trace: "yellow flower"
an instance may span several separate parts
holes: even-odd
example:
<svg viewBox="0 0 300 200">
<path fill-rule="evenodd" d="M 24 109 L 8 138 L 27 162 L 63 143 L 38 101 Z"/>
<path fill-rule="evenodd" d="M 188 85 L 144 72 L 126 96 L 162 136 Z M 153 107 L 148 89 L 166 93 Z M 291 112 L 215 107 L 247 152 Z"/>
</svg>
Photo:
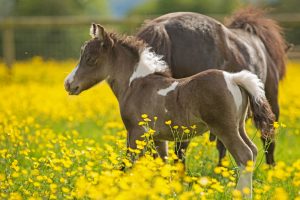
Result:
<svg viewBox="0 0 300 200">
<path fill-rule="evenodd" d="M 191 127 L 190 125 L 191 129 L 196 129 L 198 127 L 196 125 L 192 125 Z"/>
<path fill-rule="evenodd" d="M 166 121 L 165 122 L 166 125 L 171 125 L 172 121 L 170 120 Z"/>
<path fill-rule="evenodd" d="M 34 182 L 33 184 L 34 186 L 39 188 L 41 185 L 39 182 Z"/>
<path fill-rule="evenodd" d="M 146 118 L 142 119 L 146 122 L 150 122 L 152 120 L 148 118 Z"/>
<path fill-rule="evenodd" d="M 288 200 L 289 198 L 287 192 L 282 188 L 276 188 L 274 193 L 273 198 L 275 200 Z"/>
<path fill-rule="evenodd" d="M 183 132 L 187 134 L 191 133 L 190 132 L 190 130 L 189 129 L 185 129 Z"/>
<path fill-rule="evenodd" d="M 142 121 L 138 123 L 139 126 L 143 126 L 147 124 L 143 121 Z"/>
<path fill-rule="evenodd" d="M 245 195 L 249 195 L 251 192 L 251 190 L 247 187 L 246 187 L 242 189 L 242 191 Z"/>
<path fill-rule="evenodd" d="M 242 198 L 242 193 L 238 190 L 236 189 L 232 191 L 232 195 L 233 197 L 238 199 Z"/>
<path fill-rule="evenodd" d="M 222 168 L 220 167 L 216 167 L 214 170 L 214 171 L 216 174 L 220 174 L 222 172 Z"/>
<path fill-rule="evenodd" d="M 273 125 L 274 128 L 277 129 L 278 129 L 280 125 L 279 124 L 278 122 L 274 122 Z"/>
<path fill-rule="evenodd" d="M 65 193 L 69 193 L 70 191 L 70 189 L 66 187 L 62 187 L 62 191 Z"/>
<path fill-rule="evenodd" d="M 141 116 L 143 119 L 148 118 L 148 115 L 146 114 L 142 114 Z"/>
</svg>

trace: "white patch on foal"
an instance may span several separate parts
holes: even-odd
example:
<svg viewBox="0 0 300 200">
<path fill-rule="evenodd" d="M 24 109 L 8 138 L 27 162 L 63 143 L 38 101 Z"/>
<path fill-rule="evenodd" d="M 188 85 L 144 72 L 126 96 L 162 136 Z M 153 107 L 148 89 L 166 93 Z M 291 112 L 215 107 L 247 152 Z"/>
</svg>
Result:
<svg viewBox="0 0 300 200">
<path fill-rule="evenodd" d="M 179 82 L 175 81 L 170 85 L 170 86 L 164 89 L 160 89 L 157 93 L 162 96 L 165 96 L 170 92 L 176 89 L 177 86 Z"/>
<path fill-rule="evenodd" d="M 228 89 L 231 93 L 234 99 L 235 104 L 238 111 L 240 110 L 240 106 L 242 105 L 242 95 L 240 89 L 232 80 L 232 74 L 227 72 L 223 71 L 224 78 Z"/>
<path fill-rule="evenodd" d="M 66 81 L 69 81 L 67 82 L 72 83 L 74 81 L 74 77 L 79 67 L 79 64 L 78 64 L 75 69 L 73 69 L 71 73 L 66 77 Z"/>
<path fill-rule="evenodd" d="M 237 73 L 229 73 L 224 71 L 223 73 L 227 86 L 229 90 L 232 94 L 238 110 L 242 102 L 242 95 L 238 85 L 242 87 L 247 90 L 250 94 L 250 95 L 254 97 L 255 101 L 260 101 L 264 99 L 265 99 L 264 85 L 260 79 L 254 74 L 249 71 L 245 70 L 242 71 Z"/>
<path fill-rule="evenodd" d="M 246 188 L 250 189 L 250 194 L 247 196 L 250 198 L 252 198 L 252 172 L 249 172 L 245 171 L 245 166 L 241 165 L 240 167 L 239 165 L 239 175 L 240 173 L 237 185 L 237 189 L 242 192 L 244 188 Z"/>
<path fill-rule="evenodd" d="M 150 48 L 145 48 L 140 54 L 140 60 L 137 65 L 134 71 L 129 80 L 129 86 L 133 80 L 139 78 L 144 77 L 150 74 L 152 74 L 156 72 L 165 72 L 168 68 L 168 66 L 166 62 L 162 60 L 162 58 L 163 56 L 158 55 L 153 52 L 150 51 Z"/>
</svg>

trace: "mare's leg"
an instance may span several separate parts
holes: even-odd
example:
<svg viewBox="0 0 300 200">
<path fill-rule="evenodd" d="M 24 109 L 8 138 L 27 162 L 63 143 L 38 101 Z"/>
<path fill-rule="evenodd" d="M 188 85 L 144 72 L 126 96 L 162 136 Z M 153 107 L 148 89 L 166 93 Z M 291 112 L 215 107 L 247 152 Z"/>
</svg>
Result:
<svg viewBox="0 0 300 200">
<path fill-rule="evenodd" d="M 175 145 L 175 152 L 178 158 L 178 159 L 182 160 L 183 163 L 185 163 L 185 154 L 187 149 L 190 142 L 191 141 L 183 141 L 181 142 L 176 142 Z"/>
<path fill-rule="evenodd" d="M 226 149 L 223 143 L 218 139 L 217 138 L 211 131 L 210 132 L 209 140 L 212 142 L 216 140 L 217 139 L 216 144 L 217 149 L 219 154 L 218 166 L 221 166 L 222 165 L 222 161 L 223 159 L 226 155 Z"/>
<path fill-rule="evenodd" d="M 278 100 L 278 80 L 269 78 L 268 77 L 272 77 L 268 75 L 266 83 L 265 86 L 266 96 L 270 104 L 272 110 L 275 116 L 275 120 L 278 121 L 280 112 Z M 267 140 L 261 137 L 265 150 L 266 162 L 270 165 L 275 165 L 274 153 L 275 149 L 275 142 L 274 140 L 272 141 Z"/>
<path fill-rule="evenodd" d="M 210 131 L 210 135 L 209 139 L 211 142 L 216 140 L 217 139 L 216 144 L 217 149 L 219 154 L 218 166 L 221 166 L 222 165 L 222 161 L 223 159 L 226 155 L 226 149 L 223 143 Z"/>
<path fill-rule="evenodd" d="M 248 161 L 253 161 L 253 154 L 251 150 L 240 135 L 238 129 L 237 131 L 237 127 L 231 128 L 219 127 L 221 128 L 213 128 L 214 132 L 216 135 L 222 142 L 231 154 L 239 167 L 240 173 L 239 179 L 237 185 L 237 189 L 241 191 L 246 187 L 250 189 L 251 190 L 250 197 L 251 199 L 252 195 L 252 172 L 248 172 L 244 171 Z"/>
<path fill-rule="evenodd" d="M 166 141 L 161 141 L 155 140 L 157 141 L 154 141 L 156 148 L 157 151 L 159 156 L 165 161 L 168 156 L 168 142 Z"/>
<path fill-rule="evenodd" d="M 221 166 L 222 165 L 222 161 L 223 159 L 226 155 L 226 149 L 223 143 L 218 139 L 217 140 L 217 148 L 219 153 L 219 157 L 218 166 Z"/>
</svg>

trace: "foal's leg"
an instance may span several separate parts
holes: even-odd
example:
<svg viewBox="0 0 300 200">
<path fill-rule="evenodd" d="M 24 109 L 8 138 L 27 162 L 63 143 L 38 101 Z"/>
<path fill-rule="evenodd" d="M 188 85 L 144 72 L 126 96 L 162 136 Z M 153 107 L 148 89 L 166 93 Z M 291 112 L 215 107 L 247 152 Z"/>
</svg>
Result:
<svg viewBox="0 0 300 200">
<path fill-rule="evenodd" d="M 137 150 L 137 145 L 136 141 L 141 141 L 145 139 L 141 137 L 143 132 L 144 131 L 142 131 L 138 129 L 133 129 L 127 132 L 127 147 L 135 150 L 136 148 Z M 128 150 L 127 149 L 127 153 L 130 157 L 133 163 L 134 161 L 135 163 L 136 158 L 141 155 L 143 155 L 144 152 L 143 151 L 138 155 L 136 155 Z"/>
<path fill-rule="evenodd" d="M 235 160 L 238 166 L 239 166 L 240 176 L 237 185 L 237 189 L 241 191 L 246 187 L 250 189 L 251 191 L 250 195 L 248 196 L 252 197 L 252 172 L 245 172 L 244 170 L 246 166 L 248 161 L 253 161 L 253 154 L 251 150 L 240 135 L 237 129 L 238 128 L 218 128 L 213 130 L 216 134 L 216 135 L 222 142 L 227 148 Z"/>
<path fill-rule="evenodd" d="M 248 146 L 251 150 L 253 154 L 253 161 L 257 160 L 256 159 L 256 158 L 258 151 L 256 146 L 251 140 L 246 133 L 245 129 L 245 125 L 246 124 L 242 123 L 239 128 L 239 131 L 240 135 L 244 141 Z"/>
<path fill-rule="evenodd" d="M 175 152 L 178 158 L 178 159 L 182 160 L 183 163 L 185 163 L 185 154 L 187 149 L 190 142 L 191 141 L 183 141 L 181 142 L 176 142 L 175 145 Z"/>
<path fill-rule="evenodd" d="M 155 146 L 159 156 L 165 161 L 167 159 L 168 155 L 168 142 L 166 141 L 160 141 L 156 140 L 154 141 L 155 145 Z"/>
</svg>

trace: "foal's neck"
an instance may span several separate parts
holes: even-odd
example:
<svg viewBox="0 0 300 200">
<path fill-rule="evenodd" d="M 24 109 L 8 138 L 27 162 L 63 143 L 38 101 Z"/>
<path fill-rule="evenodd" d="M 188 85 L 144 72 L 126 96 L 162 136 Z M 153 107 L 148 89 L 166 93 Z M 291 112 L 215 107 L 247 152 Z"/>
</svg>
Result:
<svg viewBox="0 0 300 200">
<path fill-rule="evenodd" d="M 125 47 L 121 46 L 120 48 L 116 47 L 115 52 L 115 56 L 116 58 L 114 62 L 114 66 L 110 76 L 108 79 L 108 82 L 114 93 L 118 99 L 122 98 L 128 89 L 129 89 L 136 79 L 140 79 L 152 74 L 159 73 L 167 73 L 169 70 L 169 68 L 165 61 L 162 60 L 162 56 L 160 56 L 149 50 L 151 49 L 146 47 L 140 50 L 138 56 L 133 52 L 129 50 Z"/>
</svg>

